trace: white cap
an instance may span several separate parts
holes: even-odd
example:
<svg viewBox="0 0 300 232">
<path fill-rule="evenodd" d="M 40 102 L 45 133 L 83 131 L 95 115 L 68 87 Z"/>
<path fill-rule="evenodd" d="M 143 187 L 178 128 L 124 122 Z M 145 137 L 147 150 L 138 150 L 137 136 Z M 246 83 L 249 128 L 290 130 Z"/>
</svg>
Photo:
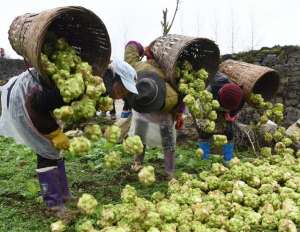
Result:
<svg viewBox="0 0 300 232">
<path fill-rule="evenodd" d="M 136 84 L 137 74 L 133 67 L 126 62 L 119 59 L 114 59 L 109 66 L 113 72 L 119 75 L 123 84 L 127 90 L 133 93 L 138 94 L 138 89 L 137 91 Z"/>
</svg>

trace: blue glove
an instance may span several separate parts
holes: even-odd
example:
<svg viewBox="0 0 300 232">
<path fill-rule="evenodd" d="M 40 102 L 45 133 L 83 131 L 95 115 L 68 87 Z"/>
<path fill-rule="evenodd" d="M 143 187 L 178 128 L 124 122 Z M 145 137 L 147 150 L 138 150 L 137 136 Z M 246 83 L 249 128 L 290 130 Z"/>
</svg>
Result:
<svg viewBox="0 0 300 232">
<path fill-rule="evenodd" d="M 199 142 L 198 145 L 198 147 L 202 149 L 203 151 L 203 159 L 205 160 L 209 159 L 210 153 L 210 144 L 207 142 Z"/>
<path fill-rule="evenodd" d="M 121 116 L 121 118 L 127 118 L 133 113 L 130 111 L 122 111 Z"/>
</svg>

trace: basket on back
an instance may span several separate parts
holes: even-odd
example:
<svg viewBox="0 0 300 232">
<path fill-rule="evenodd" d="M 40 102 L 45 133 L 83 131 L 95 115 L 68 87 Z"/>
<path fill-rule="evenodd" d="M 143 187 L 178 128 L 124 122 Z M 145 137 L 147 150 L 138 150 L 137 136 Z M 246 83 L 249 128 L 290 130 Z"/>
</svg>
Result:
<svg viewBox="0 0 300 232">
<path fill-rule="evenodd" d="M 93 68 L 93 72 L 97 75 L 102 75 L 110 60 L 111 48 L 110 39 L 106 27 L 100 18 L 91 11 L 82 7 L 69 6 L 67 7 L 61 7 L 43 11 L 37 14 L 28 13 L 15 18 L 10 27 L 9 32 L 9 40 L 14 50 L 41 73 L 47 83 L 50 84 L 50 80 L 46 76 L 41 64 L 41 51 L 45 41 L 48 32 L 53 32 L 59 37 L 65 38 L 69 44 L 77 50 L 83 60 L 88 62 Z"/>
<path fill-rule="evenodd" d="M 231 60 L 230 59 L 220 63 L 219 70 L 229 76 L 232 81 L 242 86 L 247 100 L 251 93 L 261 94 L 265 100 L 270 100 L 274 95 L 277 91 L 279 87 L 279 77 L 278 73 L 274 70 L 268 67 L 251 64 L 239 61 Z"/>
<path fill-rule="evenodd" d="M 161 36 L 151 43 L 151 50 L 153 54 L 156 61 L 164 71 L 169 82 L 176 88 L 178 84 L 175 75 L 175 70 L 177 65 L 182 61 L 186 60 L 190 62 L 195 70 L 203 68 L 209 73 L 209 80 L 217 73 L 220 56 L 220 52 L 218 46 L 212 41 L 208 39 L 204 38 L 199 38 L 180 35 L 170 34 L 165 36 Z"/>
</svg>

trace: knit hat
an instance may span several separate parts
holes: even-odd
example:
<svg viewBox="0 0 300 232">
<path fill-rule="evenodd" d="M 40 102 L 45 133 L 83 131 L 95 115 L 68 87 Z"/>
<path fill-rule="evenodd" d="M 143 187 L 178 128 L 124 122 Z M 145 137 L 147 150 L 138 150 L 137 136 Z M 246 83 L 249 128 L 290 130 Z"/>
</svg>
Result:
<svg viewBox="0 0 300 232">
<path fill-rule="evenodd" d="M 242 101 L 243 97 L 243 92 L 241 88 L 236 84 L 232 83 L 227 83 L 221 88 L 220 89 L 218 93 L 219 96 L 219 100 L 222 107 L 231 111 L 238 109 Z"/>
</svg>

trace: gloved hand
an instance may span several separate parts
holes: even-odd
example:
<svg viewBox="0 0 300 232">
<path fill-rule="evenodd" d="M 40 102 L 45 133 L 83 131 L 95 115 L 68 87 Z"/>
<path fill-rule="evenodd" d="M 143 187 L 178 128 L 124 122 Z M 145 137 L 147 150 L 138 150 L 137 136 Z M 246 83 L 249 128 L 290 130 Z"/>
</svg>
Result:
<svg viewBox="0 0 300 232">
<path fill-rule="evenodd" d="M 235 116 L 230 116 L 230 113 L 226 112 L 224 115 L 226 121 L 231 122 L 232 123 L 236 121 L 238 117 L 238 114 L 234 115 Z"/>
<path fill-rule="evenodd" d="M 152 47 L 148 46 L 144 48 L 144 55 L 146 56 L 147 60 L 152 59 L 154 59 L 153 52 L 152 54 L 151 48 Z"/>
<path fill-rule="evenodd" d="M 49 134 L 45 135 L 52 143 L 55 148 L 59 150 L 65 150 L 69 148 L 69 141 L 68 137 L 64 134 L 60 128 L 58 128 L 58 129 L 54 131 Z"/>
<path fill-rule="evenodd" d="M 125 111 L 123 110 L 121 114 L 121 118 L 127 118 L 133 113 L 130 111 Z"/>
<path fill-rule="evenodd" d="M 176 116 L 176 122 L 175 127 L 178 131 L 178 129 L 182 129 L 184 125 L 183 113 L 182 115 L 182 113 L 178 113 Z"/>
</svg>

